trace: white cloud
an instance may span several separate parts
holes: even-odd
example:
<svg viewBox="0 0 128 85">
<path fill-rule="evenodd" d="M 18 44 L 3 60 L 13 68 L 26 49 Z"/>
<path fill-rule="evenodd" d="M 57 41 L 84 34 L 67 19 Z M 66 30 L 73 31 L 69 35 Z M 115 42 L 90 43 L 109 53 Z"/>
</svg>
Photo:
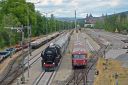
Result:
<svg viewBox="0 0 128 85">
<path fill-rule="evenodd" d="M 110 12 L 108 13 L 113 13 L 113 10 L 117 8 L 117 9 L 121 9 L 122 10 L 125 6 L 125 10 L 127 6 L 125 5 L 127 5 L 125 1 L 128 1 L 126 0 L 38 0 L 42 2 L 41 3 L 37 5 L 36 4 L 36 9 L 40 10 L 41 11 L 49 12 L 50 11 L 54 11 L 54 14 L 58 16 L 65 16 L 69 17 L 67 16 L 71 17 L 74 16 L 74 10 L 77 10 L 78 17 L 79 16 L 85 17 L 86 15 L 86 13 L 94 13 L 92 14 L 99 16 L 97 15 L 102 15 L 102 13 L 106 12 L 104 13 Z M 32 0 L 34 1 L 36 0 Z"/>
<path fill-rule="evenodd" d="M 89 6 L 95 7 L 93 8 L 98 7 L 115 7 L 119 5 L 120 4 L 120 0 L 96 0 L 98 1 L 93 4 L 93 3 Z"/>
<path fill-rule="evenodd" d="M 41 0 L 26 0 L 26 2 L 30 2 L 34 3 L 41 2 Z"/>
<path fill-rule="evenodd" d="M 54 5 L 58 5 L 62 4 L 63 0 L 38 0 L 38 1 L 42 2 L 39 4 L 44 5 L 49 5 L 53 4 Z M 31 0 L 32 1 L 36 1 L 37 3 L 37 0 Z"/>
<path fill-rule="evenodd" d="M 110 2 L 110 6 L 114 6 L 114 7 L 119 5 L 120 1 L 121 0 L 112 0 L 112 2 Z"/>
<path fill-rule="evenodd" d="M 51 3 L 52 1 L 55 5 L 59 5 L 62 4 L 63 0 L 51 0 Z"/>
<path fill-rule="evenodd" d="M 78 1 L 76 0 L 72 0 L 69 4 L 69 5 L 74 7 L 76 9 L 78 6 Z"/>
<path fill-rule="evenodd" d="M 48 5 L 48 0 L 41 0 L 41 4 L 44 5 Z"/>
</svg>

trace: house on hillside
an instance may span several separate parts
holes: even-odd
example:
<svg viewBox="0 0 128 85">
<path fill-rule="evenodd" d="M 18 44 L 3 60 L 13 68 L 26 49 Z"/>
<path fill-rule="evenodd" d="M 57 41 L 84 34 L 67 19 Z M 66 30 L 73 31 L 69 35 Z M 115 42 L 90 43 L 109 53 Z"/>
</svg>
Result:
<svg viewBox="0 0 128 85">
<path fill-rule="evenodd" d="M 85 19 L 85 25 L 83 26 L 88 27 L 93 27 L 96 22 L 96 17 L 93 17 L 92 14 L 88 15 L 88 13 Z"/>
<path fill-rule="evenodd" d="M 103 13 L 101 17 L 93 17 L 92 14 L 88 15 L 88 13 L 85 19 L 85 25 L 83 26 L 88 27 L 94 27 L 94 25 L 97 21 L 98 20 L 102 22 L 104 22 L 104 17 Z"/>
</svg>

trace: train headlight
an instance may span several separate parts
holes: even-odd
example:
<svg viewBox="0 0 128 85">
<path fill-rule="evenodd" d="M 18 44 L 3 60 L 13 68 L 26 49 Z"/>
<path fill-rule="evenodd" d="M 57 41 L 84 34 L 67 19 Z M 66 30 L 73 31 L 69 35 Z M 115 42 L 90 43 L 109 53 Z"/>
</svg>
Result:
<svg viewBox="0 0 128 85">
<path fill-rule="evenodd" d="M 45 63 L 44 62 L 44 64 L 45 64 Z"/>
</svg>

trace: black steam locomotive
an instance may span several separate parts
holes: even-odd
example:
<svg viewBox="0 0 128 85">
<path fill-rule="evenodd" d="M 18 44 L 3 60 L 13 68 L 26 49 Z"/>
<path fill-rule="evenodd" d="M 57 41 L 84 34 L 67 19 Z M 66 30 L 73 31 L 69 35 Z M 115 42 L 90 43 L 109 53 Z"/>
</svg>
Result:
<svg viewBox="0 0 128 85">
<path fill-rule="evenodd" d="M 68 34 L 63 34 L 56 42 L 52 43 L 41 53 L 42 61 L 42 66 L 45 70 L 52 69 L 52 68 L 55 69 L 56 65 L 57 67 L 59 63 L 62 56 L 62 55 L 67 47 L 69 42 L 70 37 L 70 33 L 66 33 Z"/>
</svg>

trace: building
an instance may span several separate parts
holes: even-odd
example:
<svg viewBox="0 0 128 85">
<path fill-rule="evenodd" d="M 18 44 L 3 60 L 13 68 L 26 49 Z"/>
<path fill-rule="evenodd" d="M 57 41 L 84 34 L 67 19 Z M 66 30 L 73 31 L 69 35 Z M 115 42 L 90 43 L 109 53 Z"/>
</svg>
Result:
<svg viewBox="0 0 128 85">
<path fill-rule="evenodd" d="M 89 15 L 87 14 L 85 21 L 86 24 L 95 24 L 96 22 L 96 18 L 92 16 L 92 14 Z"/>
</svg>

